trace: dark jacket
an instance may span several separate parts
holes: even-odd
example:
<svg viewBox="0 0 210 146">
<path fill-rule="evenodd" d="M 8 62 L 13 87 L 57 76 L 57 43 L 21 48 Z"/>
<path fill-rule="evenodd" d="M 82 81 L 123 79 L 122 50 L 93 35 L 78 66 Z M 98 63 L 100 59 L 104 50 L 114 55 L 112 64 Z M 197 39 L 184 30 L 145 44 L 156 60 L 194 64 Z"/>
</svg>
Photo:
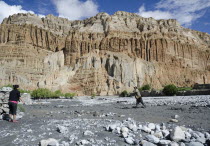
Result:
<svg viewBox="0 0 210 146">
<path fill-rule="evenodd" d="M 15 89 L 11 91 L 9 97 L 9 101 L 19 101 L 20 99 L 20 92 L 16 89 Z"/>
</svg>

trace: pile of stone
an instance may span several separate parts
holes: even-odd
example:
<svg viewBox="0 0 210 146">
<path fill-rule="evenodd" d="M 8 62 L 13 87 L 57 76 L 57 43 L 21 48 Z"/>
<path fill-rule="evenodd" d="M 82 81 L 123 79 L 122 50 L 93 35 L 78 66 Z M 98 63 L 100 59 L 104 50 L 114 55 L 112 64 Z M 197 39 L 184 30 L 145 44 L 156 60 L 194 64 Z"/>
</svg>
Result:
<svg viewBox="0 0 210 146">
<path fill-rule="evenodd" d="M 144 146 L 152 146 L 159 145 L 163 146 L 167 145 L 172 146 L 200 146 L 209 145 L 210 143 L 210 134 L 207 132 L 203 132 L 193 131 L 192 129 L 184 127 L 185 126 L 177 126 L 173 124 L 167 124 L 169 125 L 163 124 L 165 123 L 159 124 L 149 123 L 141 125 L 137 125 L 135 121 L 130 118 L 127 118 L 129 119 L 122 121 L 124 122 L 112 124 L 104 128 L 108 131 L 118 135 L 123 138 L 126 143 L 132 145 L 138 145 L 140 144 Z"/>
<path fill-rule="evenodd" d="M 4 113 L 8 113 L 9 111 L 8 106 L 7 102 L 8 103 L 9 96 L 9 92 L 13 89 L 10 87 L 2 87 L 0 90 L 0 115 L 2 115 Z"/>
</svg>

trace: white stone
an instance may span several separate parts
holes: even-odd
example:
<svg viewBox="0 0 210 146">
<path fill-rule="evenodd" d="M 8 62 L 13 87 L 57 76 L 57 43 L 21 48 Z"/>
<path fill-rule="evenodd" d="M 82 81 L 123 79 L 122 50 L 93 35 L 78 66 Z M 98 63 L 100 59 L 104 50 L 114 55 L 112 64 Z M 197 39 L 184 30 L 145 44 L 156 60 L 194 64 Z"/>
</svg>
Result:
<svg viewBox="0 0 210 146">
<path fill-rule="evenodd" d="M 170 119 L 170 122 L 178 123 L 178 120 L 176 119 Z"/>
<path fill-rule="evenodd" d="M 32 129 L 29 129 L 26 131 L 31 133 L 32 131 Z"/>
<path fill-rule="evenodd" d="M 8 92 L 12 91 L 14 89 L 10 87 L 3 87 L 2 86 L 1 91 Z"/>
<path fill-rule="evenodd" d="M 71 145 L 67 142 L 63 141 L 60 143 L 64 146 L 69 146 Z"/>
<path fill-rule="evenodd" d="M 199 136 L 196 132 L 191 132 L 192 137 L 197 138 L 195 139 L 199 138 Z"/>
<path fill-rule="evenodd" d="M 155 129 L 157 132 L 160 131 L 161 131 L 160 126 L 161 125 L 157 125 L 156 124 Z"/>
<path fill-rule="evenodd" d="M 160 139 L 153 135 L 147 135 L 146 138 L 148 141 L 153 143 L 157 143 L 161 140 Z"/>
<path fill-rule="evenodd" d="M 172 116 L 173 119 L 175 119 L 179 118 L 179 115 L 176 115 Z"/>
<path fill-rule="evenodd" d="M 182 129 L 178 126 L 176 127 L 171 131 L 170 136 L 172 140 L 177 142 L 181 140 L 184 140 L 185 138 L 185 134 L 183 130 L 182 132 Z"/>
<path fill-rule="evenodd" d="M 165 125 L 164 124 L 161 128 L 163 129 L 161 130 L 166 130 L 167 129 Z"/>
<path fill-rule="evenodd" d="M 123 132 L 122 135 L 123 139 L 124 138 L 128 137 L 128 133 L 127 132 Z"/>
<path fill-rule="evenodd" d="M 210 134 L 207 132 L 204 133 L 205 137 L 205 138 L 210 139 Z"/>
<path fill-rule="evenodd" d="M 181 142 L 180 144 L 179 142 L 179 146 L 185 146 L 185 143 Z"/>
<path fill-rule="evenodd" d="M 116 130 L 119 135 L 121 132 L 120 130 L 122 129 L 119 127 L 117 127 Z"/>
<path fill-rule="evenodd" d="M 171 146 L 179 146 L 179 144 L 175 142 L 172 142 L 168 145 Z"/>
<path fill-rule="evenodd" d="M 88 130 L 87 129 L 84 133 L 85 136 L 90 136 L 94 135 L 94 133 Z"/>
<path fill-rule="evenodd" d="M 69 132 L 68 128 L 60 125 L 57 126 L 57 131 L 63 134 L 67 134 Z"/>
<path fill-rule="evenodd" d="M 144 140 L 140 143 L 142 143 L 142 146 L 156 146 L 156 145 L 150 142 Z"/>
<path fill-rule="evenodd" d="M 171 133 L 167 130 L 162 130 L 163 136 L 166 137 Z"/>
<path fill-rule="evenodd" d="M 109 126 L 109 130 L 112 131 L 118 126 L 114 124 Z"/>
<path fill-rule="evenodd" d="M 17 112 L 16 119 L 18 120 L 22 118 L 25 114 L 24 112 L 19 112 L 18 114 Z"/>
<path fill-rule="evenodd" d="M 81 140 L 80 143 L 83 145 L 89 144 L 89 141 L 85 140 Z"/>
<path fill-rule="evenodd" d="M 160 140 L 159 143 L 163 145 L 167 145 L 171 143 L 171 141 L 169 140 Z"/>
<path fill-rule="evenodd" d="M 131 121 L 133 119 L 129 118 L 128 117 L 127 121 Z"/>
<path fill-rule="evenodd" d="M 143 126 L 142 129 L 144 132 L 150 133 L 151 131 L 151 129 L 146 126 Z"/>
<path fill-rule="evenodd" d="M 127 137 L 129 138 L 125 138 L 125 142 L 129 144 L 133 145 L 135 141 L 132 137 Z"/>
<path fill-rule="evenodd" d="M 199 142 L 191 142 L 186 146 L 205 146 Z"/>
<path fill-rule="evenodd" d="M 27 93 L 25 93 L 21 95 L 21 99 L 23 100 L 26 105 L 30 105 L 34 102 L 32 102 L 31 95 Z M 22 103 L 21 101 L 20 103 Z"/>
<path fill-rule="evenodd" d="M 200 137 L 196 139 L 196 141 L 204 144 L 206 141 L 207 140 L 203 137 Z"/>
<path fill-rule="evenodd" d="M 129 123 L 128 128 L 133 131 L 137 131 L 137 126 L 134 124 L 130 124 Z"/>
<path fill-rule="evenodd" d="M 129 129 L 126 127 L 122 127 L 121 130 L 122 134 L 124 132 L 128 133 Z"/>
<path fill-rule="evenodd" d="M 161 131 L 154 133 L 153 135 L 159 138 L 163 138 L 163 135 Z"/>
<path fill-rule="evenodd" d="M 48 145 L 53 146 L 59 146 L 59 144 L 57 140 L 52 138 L 50 138 L 46 140 L 41 140 L 40 142 L 40 146 L 50 146 Z"/>
<path fill-rule="evenodd" d="M 150 123 L 148 124 L 148 128 L 150 128 L 152 130 L 154 130 L 156 126 L 155 125 L 154 123 Z"/>
<path fill-rule="evenodd" d="M 185 137 L 186 139 L 190 139 L 191 138 L 191 134 L 189 132 L 185 132 Z"/>
</svg>

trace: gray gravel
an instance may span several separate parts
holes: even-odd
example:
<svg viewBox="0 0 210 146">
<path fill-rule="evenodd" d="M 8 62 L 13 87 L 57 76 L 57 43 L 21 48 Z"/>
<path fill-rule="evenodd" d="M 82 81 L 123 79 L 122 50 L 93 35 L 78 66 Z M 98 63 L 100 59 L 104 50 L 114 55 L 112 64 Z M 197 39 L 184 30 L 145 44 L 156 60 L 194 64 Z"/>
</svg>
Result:
<svg viewBox="0 0 210 146">
<path fill-rule="evenodd" d="M 97 97 L 93 99 L 89 97 L 78 97 L 75 99 L 63 99 L 47 100 L 33 101 L 33 105 L 24 105 L 26 111 L 24 116 L 19 121 L 19 123 L 11 123 L 4 120 L 0 120 L 0 146 L 21 145 L 21 146 L 28 145 L 38 145 L 41 140 L 46 140 L 53 137 L 59 144 L 64 146 L 71 145 L 109 145 L 118 146 L 136 144 L 140 142 L 144 142 L 143 146 L 153 141 L 153 144 L 157 143 L 163 137 L 162 133 L 172 130 L 175 126 L 182 126 L 188 130 L 196 131 L 208 135 L 210 131 L 210 95 L 206 96 L 189 96 L 181 97 L 183 96 L 165 97 L 147 97 L 143 98 L 148 108 L 142 108 L 141 105 L 137 108 L 135 108 L 135 98 L 120 98 L 112 96 L 107 97 L 103 96 Z M 183 143 L 189 144 L 195 142 L 201 142 L 207 139 L 203 139 L 202 134 L 199 135 L 194 142 L 191 141 L 184 141 Z M 126 129 L 123 134 L 121 130 L 122 127 L 126 127 L 130 130 L 126 134 Z M 150 133 L 144 132 L 143 128 L 148 128 L 148 126 L 151 128 Z M 161 140 L 160 143 L 167 143 L 167 140 Z M 174 118 L 179 122 L 170 122 Z M 56 141 L 51 140 L 52 143 L 56 143 Z M 161 134 L 157 129 L 162 130 Z M 151 134 L 157 136 L 147 136 Z M 192 134 L 188 136 L 193 137 Z"/>
</svg>

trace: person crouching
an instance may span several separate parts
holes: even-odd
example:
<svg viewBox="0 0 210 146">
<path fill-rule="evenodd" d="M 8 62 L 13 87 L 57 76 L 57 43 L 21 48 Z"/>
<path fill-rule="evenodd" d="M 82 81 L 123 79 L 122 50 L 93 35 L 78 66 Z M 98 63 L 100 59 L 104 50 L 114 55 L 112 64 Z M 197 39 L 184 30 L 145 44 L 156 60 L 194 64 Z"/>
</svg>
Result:
<svg viewBox="0 0 210 146">
<path fill-rule="evenodd" d="M 146 106 L 143 101 L 141 94 L 137 87 L 134 87 L 134 95 L 136 99 L 136 107 L 138 107 L 138 104 L 141 103 L 145 109 L 146 107 Z"/>
</svg>

